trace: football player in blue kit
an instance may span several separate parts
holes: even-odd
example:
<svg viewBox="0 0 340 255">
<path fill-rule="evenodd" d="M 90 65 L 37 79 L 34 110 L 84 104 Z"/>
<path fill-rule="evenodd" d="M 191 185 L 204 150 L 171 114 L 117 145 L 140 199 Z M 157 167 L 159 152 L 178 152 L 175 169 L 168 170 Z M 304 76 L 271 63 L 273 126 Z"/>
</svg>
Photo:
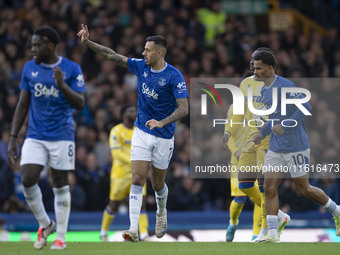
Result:
<svg viewBox="0 0 340 255">
<path fill-rule="evenodd" d="M 157 207 L 155 233 L 158 238 L 163 237 L 167 229 L 167 216 L 166 205 L 168 193 L 168 189 L 165 180 L 167 170 L 174 148 L 174 140 L 175 122 L 188 114 L 188 106 L 187 101 L 188 93 L 184 79 L 181 73 L 174 67 L 164 61 L 167 49 L 167 43 L 164 37 L 160 36 L 151 36 L 147 38 L 144 50 L 142 54 L 145 59 L 128 58 L 117 53 L 111 49 L 98 44 L 89 40 L 89 34 L 87 26 L 82 25 L 82 29 L 77 33 L 83 43 L 94 51 L 102 56 L 106 59 L 110 60 L 124 67 L 137 76 L 138 82 L 138 109 L 137 118 L 135 122 L 135 129 L 132 137 L 131 158 L 131 165 L 133 178 L 130 192 L 129 203 L 130 229 L 123 232 L 123 239 L 134 242 L 138 240 L 138 224 L 142 202 L 142 192 L 147 176 L 149 164 L 151 163 L 152 169 L 151 180 L 153 188 L 155 192 Z"/>
<path fill-rule="evenodd" d="M 20 162 L 21 168 L 21 175 L 26 201 L 39 224 L 38 237 L 34 244 L 34 249 L 42 249 L 46 244 L 47 237 L 56 230 L 56 238 L 50 249 L 66 249 L 65 237 L 67 230 L 71 201 L 68 183 L 68 170 L 75 170 L 75 129 L 73 121 L 74 109 L 81 110 L 85 104 L 85 89 L 83 76 L 80 66 L 74 62 L 58 55 L 56 51 L 56 46 L 59 40 L 59 35 L 53 28 L 45 26 L 35 30 L 31 40 L 31 51 L 34 59 L 25 64 L 21 76 L 20 95 L 13 119 L 10 141 L 8 148 L 8 157 L 12 165 L 19 157 L 17 153 L 17 140 L 18 134 L 26 118 L 27 113 L 29 113 L 27 134 L 22 149 Z M 52 170 L 53 191 L 55 197 L 54 202 L 56 222 L 49 218 L 43 205 L 41 191 L 37 183 L 41 172 L 46 165 L 50 166 Z"/>
<path fill-rule="evenodd" d="M 299 108 L 294 104 L 286 104 L 286 115 L 281 114 L 281 94 L 286 93 L 284 98 L 292 100 L 297 99 L 301 101 L 304 97 L 300 92 L 294 92 L 295 85 L 289 80 L 275 74 L 276 59 L 273 53 L 263 51 L 257 53 L 254 57 L 254 74 L 256 79 L 265 83 L 261 90 L 264 105 L 270 110 L 273 105 L 277 105 L 276 110 L 268 116 L 270 120 L 267 124 L 259 133 L 255 135 L 253 140 L 255 144 L 260 144 L 265 137 L 270 135 L 270 142 L 268 151 L 265 156 L 264 168 L 265 182 L 264 188 L 267 217 L 268 235 L 263 238 L 261 242 L 279 242 L 278 231 L 278 210 L 279 206 L 278 193 L 278 188 L 284 175 L 284 171 L 288 170 L 295 185 L 296 189 L 300 196 L 306 197 L 319 204 L 333 214 L 336 228 L 336 235 L 340 237 L 340 207 L 320 189 L 309 184 L 309 171 L 308 167 L 310 160 L 310 149 L 308 137 L 304 125 L 304 120 L 306 117 L 302 110 L 310 112 L 312 108 L 308 102 L 302 103 Z M 273 94 L 277 92 L 277 98 L 274 103 Z M 288 88 L 292 88 L 290 93 L 284 91 Z"/>
</svg>

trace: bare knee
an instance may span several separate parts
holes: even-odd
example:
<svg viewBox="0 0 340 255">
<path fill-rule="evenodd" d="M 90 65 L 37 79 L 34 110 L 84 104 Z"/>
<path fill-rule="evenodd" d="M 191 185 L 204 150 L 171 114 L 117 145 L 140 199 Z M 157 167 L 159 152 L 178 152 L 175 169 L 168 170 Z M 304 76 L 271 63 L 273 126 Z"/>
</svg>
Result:
<svg viewBox="0 0 340 255">
<path fill-rule="evenodd" d="M 264 184 L 264 188 L 265 196 L 268 197 L 274 197 L 277 192 L 277 188 L 276 185 L 275 185 L 268 181 L 265 181 Z"/>
<path fill-rule="evenodd" d="M 145 182 L 145 176 L 142 175 L 138 173 L 134 173 L 133 175 L 132 184 L 139 186 L 144 186 Z"/>
<path fill-rule="evenodd" d="M 311 191 L 311 186 L 309 185 L 307 186 L 296 186 L 296 190 L 299 196 L 302 197 L 309 197 L 309 195 Z"/>
<path fill-rule="evenodd" d="M 152 186 L 155 191 L 159 191 L 163 189 L 164 187 L 165 180 L 167 171 L 166 169 L 159 169 L 154 166 L 152 166 L 152 173 L 151 178 Z"/>
<path fill-rule="evenodd" d="M 110 210 L 112 213 L 116 213 L 118 210 L 119 204 L 120 206 L 120 201 L 114 201 L 110 200 L 108 206 Z"/>
<path fill-rule="evenodd" d="M 144 186 L 147 177 L 149 166 L 149 162 L 143 161 L 133 161 L 131 162 L 132 174 L 132 184 L 135 185 L 140 186 Z"/>
<path fill-rule="evenodd" d="M 152 186 L 155 191 L 159 191 L 163 189 L 164 187 L 164 182 L 157 182 L 157 181 L 154 183 L 152 183 Z"/>
<path fill-rule="evenodd" d="M 52 169 L 52 178 L 53 186 L 56 188 L 60 188 L 65 186 L 68 185 L 68 171 L 60 170 L 58 170 Z"/>
<path fill-rule="evenodd" d="M 25 188 L 28 188 L 34 185 L 38 182 L 38 178 L 34 175 L 27 172 L 23 172 L 21 178 L 22 183 Z"/>
<path fill-rule="evenodd" d="M 36 184 L 37 182 L 34 177 L 33 179 L 32 176 L 24 176 L 26 177 L 22 177 L 22 183 L 25 188 L 28 188 Z"/>
<path fill-rule="evenodd" d="M 21 181 L 24 187 L 27 188 L 28 188 L 38 183 L 39 177 L 40 177 L 40 173 L 43 167 L 42 166 L 34 165 L 23 165 L 21 169 Z"/>
</svg>

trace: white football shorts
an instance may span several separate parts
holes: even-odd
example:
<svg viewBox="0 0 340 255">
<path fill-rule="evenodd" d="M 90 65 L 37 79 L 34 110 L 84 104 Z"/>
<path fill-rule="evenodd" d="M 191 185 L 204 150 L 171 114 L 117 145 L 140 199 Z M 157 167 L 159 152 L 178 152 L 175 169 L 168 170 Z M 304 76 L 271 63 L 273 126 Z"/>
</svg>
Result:
<svg viewBox="0 0 340 255">
<path fill-rule="evenodd" d="M 294 178 L 305 176 L 308 172 L 308 167 L 310 163 L 310 149 L 305 149 L 307 150 L 297 152 L 287 153 L 279 153 L 268 150 L 265 156 L 263 172 L 277 172 L 290 173 L 291 177 Z"/>
<path fill-rule="evenodd" d="M 150 162 L 155 167 L 159 169 L 167 169 L 171 158 L 173 153 L 174 145 L 174 136 L 170 139 L 166 139 L 154 136 L 143 131 L 135 127 L 132 138 L 131 147 L 131 161 L 146 161 Z"/>
<path fill-rule="evenodd" d="M 29 138 L 26 138 L 24 142 L 21 153 L 20 165 L 31 164 L 35 164 L 44 166 L 47 164 L 54 169 L 59 170 L 75 170 L 75 143 L 72 141 L 46 141 Z"/>
</svg>

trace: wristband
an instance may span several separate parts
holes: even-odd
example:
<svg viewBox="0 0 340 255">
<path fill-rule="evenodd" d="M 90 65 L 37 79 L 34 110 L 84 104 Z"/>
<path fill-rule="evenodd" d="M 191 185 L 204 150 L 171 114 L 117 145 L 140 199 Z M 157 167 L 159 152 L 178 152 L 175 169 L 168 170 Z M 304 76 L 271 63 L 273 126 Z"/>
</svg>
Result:
<svg viewBox="0 0 340 255">
<path fill-rule="evenodd" d="M 10 137 L 17 138 L 18 138 L 18 136 L 13 134 L 11 134 Z"/>
</svg>

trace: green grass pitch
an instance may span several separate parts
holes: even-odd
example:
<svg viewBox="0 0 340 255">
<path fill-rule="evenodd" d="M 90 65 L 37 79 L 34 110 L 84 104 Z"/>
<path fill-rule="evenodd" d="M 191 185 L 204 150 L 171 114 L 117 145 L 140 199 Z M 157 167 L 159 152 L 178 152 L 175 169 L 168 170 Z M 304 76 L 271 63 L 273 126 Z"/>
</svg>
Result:
<svg viewBox="0 0 340 255">
<path fill-rule="evenodd" d="M 42 250 L 34 250 L 33 246 L 33 242 L 0 242 L 0 255 L 29 255 L 46 254 L 99 255 L 105 254 L 112 255 L 135 255 L 186 255 L 192 254 L 197 255 L 217 255 L 221 254 L 226 255 L 284 255 L 303 255 L 338 254 L 339 250 L 339 244 L 333 243 L 289 243 L 267 244 L 243 243 L 225 243 L 221 242 L 215 243 L 190 242 L 186 243 L 182 242 L 139 242 L 135 243 L 125 242 L 109 242 L 105 243 L 97 242 L 68 242 L 67 250 L 59 251 L 54 251 L 49 249 L 51 242 Z"/>
</svg>

